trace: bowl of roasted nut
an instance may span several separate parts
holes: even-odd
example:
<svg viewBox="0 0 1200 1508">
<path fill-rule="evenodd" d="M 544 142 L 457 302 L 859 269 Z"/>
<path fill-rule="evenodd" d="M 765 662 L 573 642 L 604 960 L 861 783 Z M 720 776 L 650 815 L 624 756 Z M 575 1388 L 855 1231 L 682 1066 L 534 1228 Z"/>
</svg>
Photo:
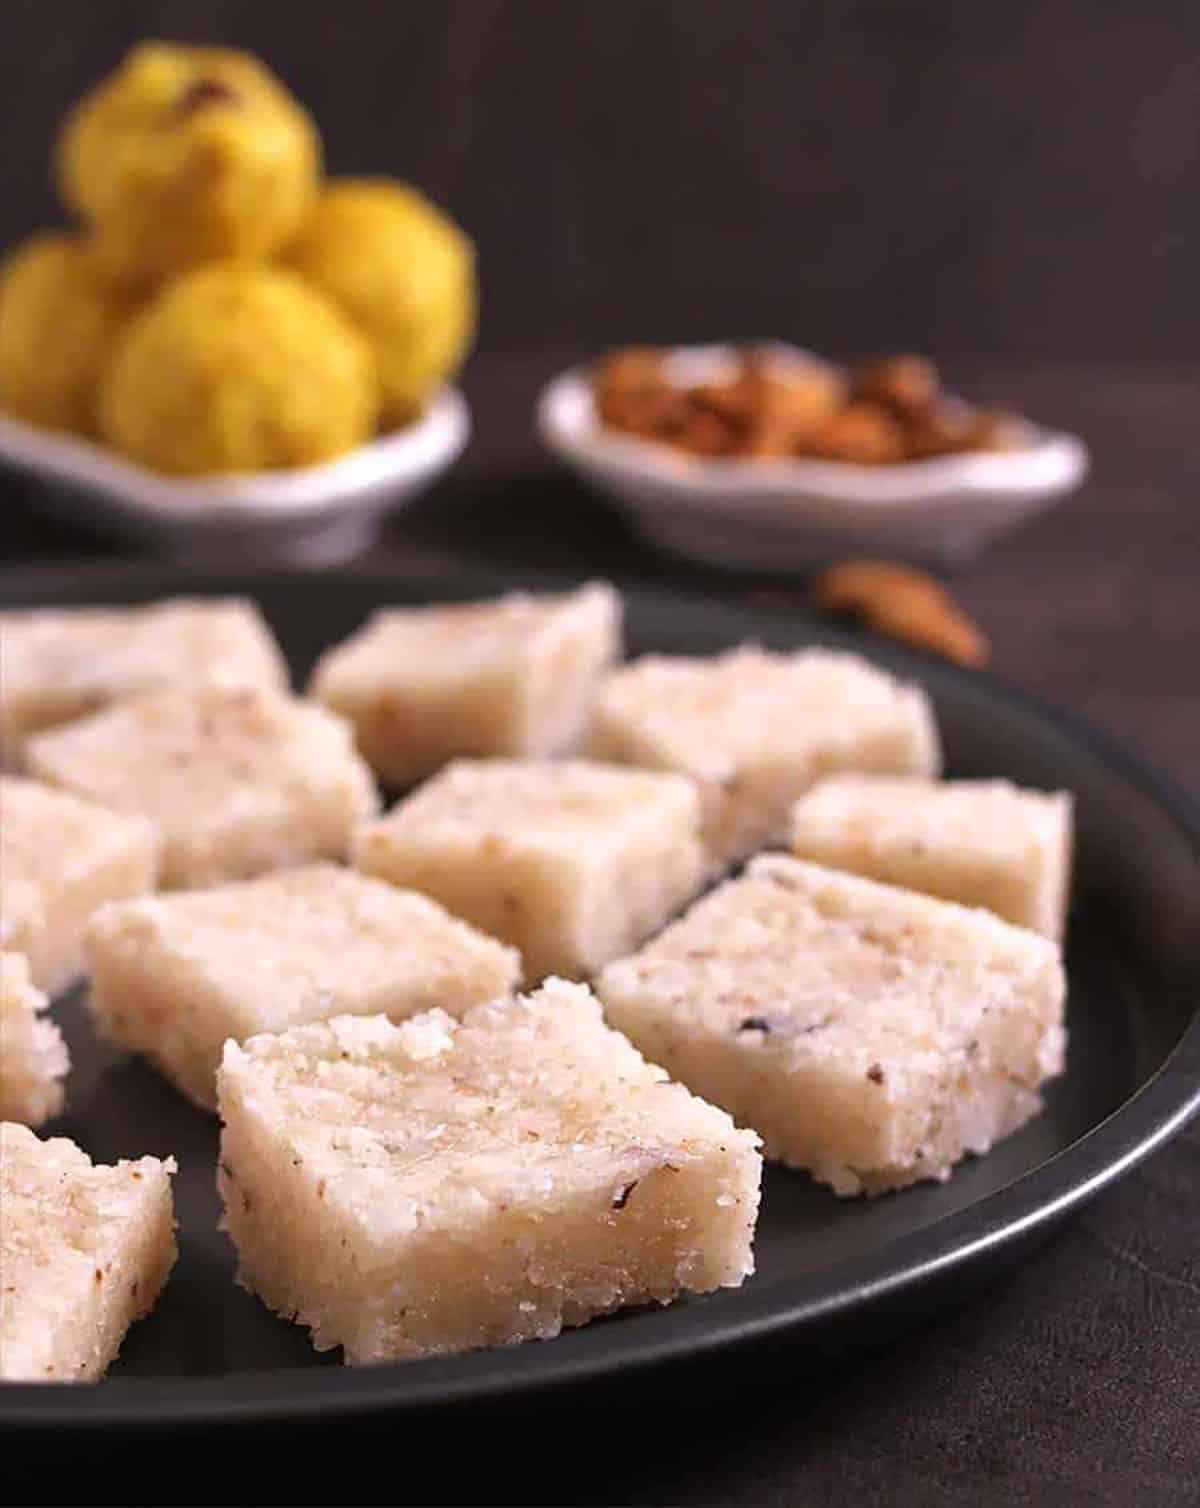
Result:
<svg viewBox="0 0 1200 1508">
<path fill-rule="evenodd" d="M 993 539 L 1080 485 L 1089 458 L 1083 440 L 1005 411 L 977 407 L 944 389 L 935 364 L 920 356 L 882 356 L 848 370 L 790 345 L 772 344 L 619 350 L 553 379 L 539 398 L 538 425 L 544 443 L 582 478 L 623 506 L 641 532 L 659 546 L 707 563 L 775 571 L 802 568 L 853 553 L 948 564 L 967 561 Z"/>
</svg>

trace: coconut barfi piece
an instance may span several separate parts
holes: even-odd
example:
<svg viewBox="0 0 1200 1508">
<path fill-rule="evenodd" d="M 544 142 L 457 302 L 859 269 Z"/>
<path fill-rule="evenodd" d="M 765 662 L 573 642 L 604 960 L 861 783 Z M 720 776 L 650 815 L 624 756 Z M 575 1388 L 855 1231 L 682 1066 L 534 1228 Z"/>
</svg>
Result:
<svg viewBox="0 0 1200 1508">
<path fill-rule="evenodd" d="M 607 584 L 593 583 L 567 595 L 543 596 L 514 593 L 493 601 L 379 611 L 359 632 L 321 657 L 312 676 L 310 693 L 353 723 L 361 752 L 382 780 L 394 787 L 409 784 L 459 756 L 550 756 L 573 752 L 582 740 L 599 680 L 621 652 L 621 607 L 619 595 Z"/>
<path fill-rule="evenodd" d="M 219 1179 L 227 1227 L 238 1249 L 241 1281 L 276 1311 L 309 1327 L 318 1350 L 341 1345 L 349 1364 L 419 1357 L 547 1337 L 620 1307 L 737 1285 L 750 1273 L 761 1169 L 756 1137 L 676 1084 L 606 1025 L 587 987 L 551 980 L 534 995 L 480 1005 L 458 1020 L 437 1009 L 396 1025 L 384 1017 L 344 1017 L 226 1046 L 218 1084 L 223 1128 Z"/>
<path fill-rule="evenodd" d="M 1059 939 L 1063 933 L 1068 902 L 1073 841 L 1072 799 L 1067 792 L 1048 793 L 1020 788 L 1005 780 L 963 780 L 938 784 L 905 777 L 842 775 L 823 780 L 795 804 L 792 817 L 792 848 L 798 857 L 972 906 L 984 907 L 1011 922 Z"/>
<path fill-rule="evenodd" d="M 34 734 L 130 696 L 152 691 L 208 684 L 245 685 L 285 691 L 289 685 L 287 668 L 275 639 L 254 603 L 240 598 L 199 599 L 177 598 L 130 608 L 105 607 L 25 610 L 0 613 L 0 749 L 7 764 L 19 765 L 26 740 Z"/>
<path fill-rule="evenodd" d="M 324 863 L 201 891 L 166 894 L 105 907 L 93 919 L 88 938 L 91 980 L 88 1004 L 103 1034 L 148 1057 L 189 1096 L 205 1107 L 215 1106 L 215 1077 L 224 1043 L 341 1014 L 383 1014 L 398 1020 L 438 1005 L 454 1016 L 473 1005 L 511 992 L 519 982 L 520 960 L 516 952 L 456 919 L 427 897 Z"/>
<path fill-rule="evenodd" d="M 210 885 L 316 860 L 344 858 L 353 828 L 377 811 L 377 797 L 370 772 L 355 752 L 350 725 L 319 706 L 272 692 L 242 688 L 204 687 L 196 690 L 164 692 L 130 700 L 30 740 L 27 751 L 30 770 L 42 779 L 112 807 L 151 819 L 163 833 L 163 885 L 174 888 Z"/>
<path fill-rule="evenodd" d="M 715 862 L 730 865 L 765 846 L 786 846 L 793 801 L 822 774 L 839 768 L 933 776 L 940 770 L 940 744 L 930 702 L 921 688 L 903 683 L 856 655 L 817 648 L 784 655 L 746 646 L 712 658 L 646 657 L 612 673 L 600 692 L 587 751 L 594 758 L 687 774 L 699 783 L 704 797 L 706 838 Z"/>
<path fill-rule="evenodd" d="M 131 1324 L 152 1310 L 176 1257 L 170 1176 L 175 1172 L 175 1160 L 146 1157 L 109 1166 L 95 1164 L 70 1139 L 40 1139 L 23 1125 L 0 1123 L 0 1379 L 32 1382 L 93 1382 L 101 1378 L 116 1356 Z"/>
<path fill-rule="evenodd" d="M 83 937 L 90 914 L 102 903 L 138 895 L 154 888 L 159 868 L 161 843 L 156 827 L 142 817 L 123 814 L 20 776 L 0 776 L 0 947 L 26 956 L 33 985 L 53 996 L 72 985 L 83 969 Z"/>
<path fill-rule="evenodd" d="M 518 948 L 530 983 L 552 973 L 580 978 L 639 944 L 697 893 L 703 884 L 705 859 L 699 837 L 700 808 L 696 787 L 685 778 L 580 762 L 457 761 L 356 837 L 352 860 L 361 870 L 434 897 L 454 913 Z"/>
<path fill-rule="evenodd" d="M 989 914 L 778 855 L 762 855 L 638 953 L 605 969 L 596 984 L 609 1021 L 678 1079 L 762 1134 L 768 1155 L 807 1171 L 840 1194 L 875 1193 L 926 1179 L 944 1180 L 966 1152 L 980 1154 L 1037 1113 L 1041 1083 L 1062 1070 L 1064 978 L 1057 944 Z"/>
<path fill-rule="evenodd" d="M 36 1127 L 60 1112 L 64 1101 L 63 1080 L 69 1068 L 68 1050 L 57 1025 L 47 1016 L 48 997 L 32 984 L 27 960 L 20 954 L 0 951 L 0 1119 Z"/>
</svg>

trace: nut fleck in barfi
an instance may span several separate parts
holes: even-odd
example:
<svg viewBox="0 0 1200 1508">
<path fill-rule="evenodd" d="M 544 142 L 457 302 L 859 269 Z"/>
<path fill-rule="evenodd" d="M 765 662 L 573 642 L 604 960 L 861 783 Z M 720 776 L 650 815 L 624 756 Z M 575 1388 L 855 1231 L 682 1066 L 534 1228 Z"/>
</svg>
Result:
<svg viewBox="0 0 1200 1508">
<path fill-rule="evenodd" d="M 122 814 L 32 780 L 0 775 L 0 946 L 27 957 L 33 985 L 53 996 L 73 984 L 83 969 L 83 935 L 91 913 L 104 902 L 138 895 L 154 888 L 159 870 L 160 840 L 156 827 L 141 817 Z"/>
<path fill-rule="evenodd" d="M 47 1016 L 48 998 L 31 983 L 27 959 L 18 954 L 0 951 L 0 1119 L 36 1127 L 60 1112 L 64 1099 L 62 1081 L 69 1068 L 68 1050 L 57 1025 Z"/>
<path fill-rule="evenodd" d="M 985 907 L 1006 920 L 1058 939 L 1063 933 L 1068 901 L 1073 841 L 1072 800 L 1067 792 L 1048 793 L 1022 789 L 1005 780 L 965 780 L 937 784 L 909 778 L 847 775 L 826 778 L 799 800 L 793 811 L 792 846 L 799 857 L 968 905 Z"/>
<path fill-rule="evenodd" d="M 174 1161 L 147 1157 L 110 1166 L 96 1165 L 68 1139 L 41 1140 L 24 1126 L 0 1123 L 0 1379 L 35 1382 L 92 1382 L 99 1379 L 113 1361 L 131 1324 L 152 1310 L 176 1257 L 170 1176 L 176 1170 Z"/>
<path fill-rule="evenodd" d="M 207 687 L 192 691 L 165 692 L 131 700 L 33 739 L 28 746 L 29 768 L 41 778 L 121 810 L 140 814 L 156 822 L 164 837 L 163 883 L 169 887 L 205 886 L 319 859 L 344 857 L 354 828 L 378 809 L 371 773 L 354 751 L 352 731 L 342 719 L 313 704 L 262 690 Z"/>
<path fill-rule="evenodd" d="M 705 800 L 707 843 L 717 863 L 734 863 L 762 847 L 786 844 L 791 805 L 821 774 L 842 769 L 934 776 L 940 769 L 940 746 L 930 702 L 919 687 L 902 683 L 856 655 L 819 649 L 783 655 L 746 647 L 709 659 L 647 657 L 611 674 L 600 694 L 588 751 L 595 758 L 687 774 L 700 784 Z"/>
<path fill-rule="evenodd" d="M 393 786 L 407 785 L 459 756 L 550 756 L 572 752 L 582 741 L 600 678 L 621 652 L 621 602 L 613 588 L 597 582 L 561 597 L 512 594 L 495 601 L 378 611 L 361 631 L 323 655 L 312 677 L 311 694 L 354 723 L 360 750 L 382 780 Z"/>
<path fill-rule="evenodd" d="M 477 1006 L 460 1020 L 435 1010 L 396 1025 L 385 1018 L 344 1017 L 226 1046 L 218 1084 L 223 1130 L 219 1182 L 244 1284 L 277 1311 L 309 1327 L 319 1350 L 341 1345 L 350 1364 L 426 1356 L 547 1337 L 620 1307 L 737 1285 L 750 1273 L 761 1169 L 756 1138 L 647 1063 L 623 1037 L 605 1027 L 598 1004 L 585 987 L 554 980 L 534 995 Z"/>
<path fill-rule="evenodd" d="M 131 696 L 157 690 L 190 688 L 202 684 L 246 685 L 286 691 L 289 675 L 279 647 L 255 604 L 243 599 L 180 599 L 127 608 L 36 609 L 0 613 L 0 752 L 7 764 L 20 765 L 26 741 L 34 734 Z"/>
<path fill-rule="evenodd" d="M 520 980 L 517 953 L 449 915 L 431 899 L 328 864 L 281 871 L 262 878 L 201 891 L 160 895 L 104 908 L 93 920 L 88 940 L 92 984 L 88 1001 L 103 1033 L 150 1057 L 185 1093 L 204 1106 L 215 1105 L 215 1079 L 223 1043 L 341 1014 L 384 1014 L 397 1020 L 438 1005 L 456 1016 L 472 1005 L 510 993 Z"/>
<path fill-rule="evenodd" d="M 701 889 L 705 861 L 699 837 L 699 797 L 694 784 L 684 778 L 577 761 L 549 762 L 457 761 L 382 819 L 360 830 L 353 861 L 365 871 L 433 896 L 451 911 L 520 949 L 529 982 L 552 973 L 580 977 L 637 946 Z"/>
<path fill-rule="evenodd" d="M 1037 1112 L 1042 1081 L 1062 1070 L 1064 978 L 1057 944 L 993 915 L 772 854 L 755 859 L 742 877 L 722 885 L 639 953 L 605 968 L 596 985 L 609 1021 L 675 1077 L 761 1133 L 769 1156 L 806 1170 L 840 1194 L 873 1193 L 927 1179 L 945 1179 L 965 1153 L 982 1153 Z"/>
</svg>

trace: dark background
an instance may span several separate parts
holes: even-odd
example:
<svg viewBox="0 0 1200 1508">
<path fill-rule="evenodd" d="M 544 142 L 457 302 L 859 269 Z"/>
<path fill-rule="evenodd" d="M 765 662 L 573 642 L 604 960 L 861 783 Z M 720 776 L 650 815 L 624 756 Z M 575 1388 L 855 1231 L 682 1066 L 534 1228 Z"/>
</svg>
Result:
<svg viewBox="0 0 1200 1508">
<path fill-rule="evenodd" d="M 453 211 L 479 240 L 485 286 L 482 349 L 590 348 L 611 341 L 761 334 L 789 337 L 835 353 L 910 345 L 940 353 L 1000 353 L 1032 358 L 1192 361 L 1200 344 L 1197 238 L 1200 233 L 1200 3 L 1189 0 L 462 0 L 3 0 L 0 41 L 0 126 L 5 182 L 0 204 L 0 244 L 56 216 L 46 161 L 61 111 L 140 35 L 227 42 L 260 51 L 320 118 L 332 172 L 389 171 L 413 178 Z"/>
</svg>

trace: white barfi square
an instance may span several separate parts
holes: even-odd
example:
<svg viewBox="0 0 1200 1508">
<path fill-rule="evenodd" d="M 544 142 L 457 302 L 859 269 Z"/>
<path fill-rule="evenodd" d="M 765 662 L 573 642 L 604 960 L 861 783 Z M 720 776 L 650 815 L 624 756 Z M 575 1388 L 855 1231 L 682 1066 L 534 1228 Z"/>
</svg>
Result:
<svg viewBox="0 0 1200 1508">
<path fill-rule="evenodd" d="M 89 1004 L 102 1033 L 147 1056 L 188 1095 L 205 1107 L 215 1106 L 215 1080 L 223 1043 L 343 1014 L 385 1014 L 396 1021 L 438 1005 L 454 1016 L 471 1006 L 509 993 L 519 984 L 520 960 L 516 952 L 456 919 L 428 898 L 329 864 L 281 871 L 258 879 L 194 892 L 176 892 L 106 907 L 93 918 L 88 940 L 91 981 Z"/>
<path fill-rule="evenodd" d="M 638 954 L 607 967 L 596 984 L 609 1021 L 679 1080 L 761 1133 L 768 1155 L 805 1170 L 840 1194 L 874 1193 L 926 1179 L 944 1180 L 966 1152 L 981 1154 L 1040 1109 L 1039 1086 L 1063 1068 L 1065 979 L 1056 943 L 991 915 L 778 855 L 766 855 L 703 900 Z"/>
<path fill-rule="evenodd" d="M 72 985 L 83 969 L 83 935 L 91 913 L 104 902 L 138 895 L 154 888 L 158 876 L 161 843 L 156 827 L 141 817 L 122 814 L 29 779 L 0 775 L 0 947 L 26 956 L 34 985 L 52 996 Z"/>
<path fill-rule="evenodd" d="M 131 1324 L 152 1310 L 176 1257 L 170 1176 L 175 1172 L 175 1161 L 147 1157 L 110 1166 L 96 1165 L 68 1139 L 41 1140 L 24 1126 L 4 1122 L 0 1134 L 0 1379 L 31 1382 L 95 1382 L 115 1358 Z"/>
<path fill-rule="evenodd" d="M 382 780 L 395 787 L 412 783 L 457 756 L 551 756 L 574 752 L 583 738 L 600 677 L 621 654 L 621 604 L 617 593 L 607 584 L 593 583 L 567 595 L 542 596 L 514 593 L 494 601 L 379 611 L 352 638 L 328 651 L 316 665 L 310 693 L 355 724 L 360 750 Z"/>
<path fill-rule="evenodd" d="M 238 1249 L 241 1281 L 277 1311 L 309 1327 L 319 1350 L 341 1345 L 349 1364 L 418 1357 L 548 1337 L 620 1307 L 737 1285 L 750 1273 L 761 1169 L 756 1139 L 642 1059 L 624 1038 L 604 1026 L 598 1004 L 585 987 L 554 980 L 534 995 L 478 1006 L 459 1021 L 437 1010 L 396 1025 L 384 1018 L 345 1017 L 227 1046 L 218 1082 L 223 1129 L 219 1181 L 228 1229 Z"/>
<path fill-rule="evenodd" d="M 32 739 L 27 747 L 28 766 L 38 777 L 109 806 L 150 818 L 164 835 L 163 884 L 169 887 L 199 887 L 320 859 L 343 859 L 354 827 L 377 811 L 377 796 L 370 772 L 354 750 L 352 729 L 342 719 L 314 704 L 262 690 L 209 687 L 158 693 L 128 701 Z"/>
<path fill-rule="evenodd" d="M 575 761 L 551 762 L 457 761 L 357 836 L 352 860 L 361 870 L 433 896 L 451 911 L 518 948 L 530 983 L 552 973 L 579 978 L 639 944 L 698 892 L 703 882 L 705 860 L 699 837 L 699 798 L 695 786 L 685 778 Z"/>
<path fill-rule="evenodd" d="M 158 690 L 188 688 L 203 684 L 247 685 L 285 691 L 289 684 L 286 664 L 271 632 L 253 602 L 235 598 L 209 600 L 180 598 L 129 608 L 108 607 L 24 610 L 0 613 L 0 750 L 6 763 L 19 766 L 28 737 L 132 695 Z"/>
<path fill-rule="evenodd" d="M 827 778 L 802 797 L 793 810 L 792 847 L 798 857 L 968 905 L 987 908 L 1006 920 L 1058 939 L 1063 934 L 1069 895 L 1073 835 L 1072 800 L 1067 792 L 1048 793 L 1020 788 L 1005 780 L 962 780 L 938 784 L 905 777 L 842 775 Z"/>
<path fill-rule="evenodd" d="M 701 785 L 708 845 L 717 864 L 735 863 L 762 847 L 786 845 L 792 803 L 822 773 L 846 769 L 935 776 L 940 768 L 940 744 L 931 706 L 921 687 L 905 684 L 854 654 L 817 649 L 782 655 L 747 646 L 710 659 L 647 657 L 614 672 L 601 689 L 587 751 L 594 758 L 687 774 Z"/>
<path fill-rule="evenodd" d="M 61 1033 L 47 1013 L 49 1003 L 46 995 L 32 984 L 27 960 L 20 954 L 0 951 L 0 1121 L 13 1121 L 36 1127 L 61 1112 L 64 1100 L 63 1081 L 69 1067 L 69 1055 Z"/>
</svg>

